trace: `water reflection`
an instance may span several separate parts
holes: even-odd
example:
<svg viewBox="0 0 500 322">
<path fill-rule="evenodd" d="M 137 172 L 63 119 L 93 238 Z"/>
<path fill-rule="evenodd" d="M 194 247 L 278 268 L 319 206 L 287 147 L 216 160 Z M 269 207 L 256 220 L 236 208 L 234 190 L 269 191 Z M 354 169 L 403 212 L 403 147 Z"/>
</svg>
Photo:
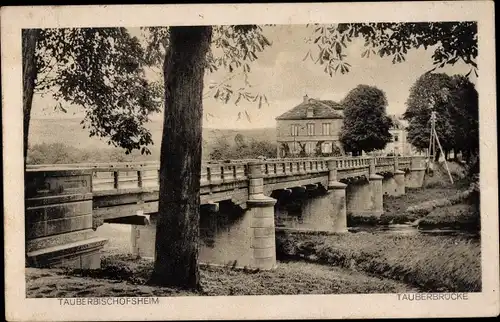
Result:
<svg viewBox="0 0 500 322">
<path fill-rule="evenodd" d="M 376 226 L 364 226 L 348 227 L 348 231 L 354 233 L 364 232 L 380 234 L 392 234 L 411 235 L 415 235 L 419 234 L 421 235 L 444 236 L 455 236 L 471 238 L 479 238 L 479 233 L 453 229 L 419 229 L 416 226 L 408 224 L 390 224 L 392 225 Z"/>
</svg>

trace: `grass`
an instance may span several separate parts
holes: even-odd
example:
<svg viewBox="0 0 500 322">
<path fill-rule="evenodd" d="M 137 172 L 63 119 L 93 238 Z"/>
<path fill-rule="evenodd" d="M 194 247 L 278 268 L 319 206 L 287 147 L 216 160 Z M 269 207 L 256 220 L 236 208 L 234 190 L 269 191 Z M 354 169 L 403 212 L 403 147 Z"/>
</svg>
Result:
<svg viewBox="0 0 500 322">
<path fill-rule="evenodd" d="M 27 297 L 73 297 L 110 296 L 185 296 L 202 295 L 214 296 L 235 295 L 338 294 L 392 293 L 417 291 L 412 287 L 400 282 L 350 271 L 341 268 L 304 262 L 280 262 L 277 269 L 272 271 L 249 271 L 239 270 L 223 267 L 216 267 L 200 266 L 200 273 L 202 290 L 197 292 L 165 287 L 153 287 L 145 284 L 152 271 L 152 261 L 143 259 L 136 259 L 126 255 L 112 255 L 103 259 L 101 269 L 93 270 L 82 270 L 26 269 L 27 275 Z"/>
<path fill-rule="evenodd" d="M 286 258 L 302 258 L 341 267 L 364 272 L 408 283 L 425 291 L 481 292 L 481 281 L 480 242 L 476 240 L 468 240 L 459 237 L 390 235 L 379 235 L 367 233 L 348 234 L 324 236 L 305 235 L 298 233 L 279 233 L 277 237 L 277 253 Z"/>
<path fill-rule="evenodd" d="M 449 162 L 449 167 L 454 179 L 454 184 L 450 182 L 446 171 L 443 165 L 439 165 L 432 176 L 426 174 L 423 187 L 419 188 L 406 188 L 406 194 L 398 197 L 385 195 L 383 197 L 384 213 L 380 216 L 358 216 L 354 214 L 347 214 L 348 226 L 370 226 L 396 224 L 417 224 L 424 218 L 436 209 L 449 207 L 457 204 L 470 202 L 472 189 L 469 186 L 469 182 L 464 176 L 464 167 L 454 162 Z M 436 212 L 432 220 L 425 221 L 425 228 L 431 228 L 433 222 L 439 223 L 438 217 Z M 461 222 L 464 216 L 471 217 L 477 216 L 478 212 L 472 212 L 466 215 L 464 214 L 457 214 L 456 219 Z M 452 223 L 454 217 L 451 212 L 446 212 L 448 220 L 447 224 Z M 457 227 L 470 228 L 474 229 L 475 225 L 454 225 Z M 434 227 L 439 229 L 439 224 Z"/>
<path fill-rule="evenodd" d="M 459 192 L 452 196 L 445 198 L 435 199 L 431 200 L 415 205 L 411 206 L 406 209 L 406 212 L 411 213 L 417 214 L 421 217 L 427 215 L 432 211 L 437 208 L 451 206 L 463 202 L 467 202 L 471 194 L 471 190 L 468 190 Z"/>
<path fill-rule="evenodd" d="M 455 188 L 418 188 L 414 189 L 407 189 L 406 194 L 398 197 L 392 196 L 383 196 L 384 213 L 380 216 L 358 216 L 351 213 L 347 214 L 348 226 L 378 225 L 399 224 L 403 224 L 412 223 L 419 219 L 423 218 L 435 209 L 441 207 L 449 206 L 466 201 L 470 193 L 469 191 L 460 191 Z"/>
<path fill-rule="evenodd" d="M 458 204 L 447 207 L 438 208 L 429 213 L 426 217 L 419 221 L 419 228 L 426 228 L 453 229 L 473 231 L 480 231 L 480 218 L 479 211 L 473 205 L 463 204 Z"/>
</svg>

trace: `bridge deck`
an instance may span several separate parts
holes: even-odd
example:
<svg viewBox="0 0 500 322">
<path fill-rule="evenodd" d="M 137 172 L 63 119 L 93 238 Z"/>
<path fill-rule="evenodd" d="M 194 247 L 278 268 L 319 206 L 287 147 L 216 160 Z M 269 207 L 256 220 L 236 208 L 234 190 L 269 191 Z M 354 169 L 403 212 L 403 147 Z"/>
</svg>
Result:
<svg viewBox="0 0 500 322">
<path fill-rule="evenodd" d="M 353 177 L 366 176 L 370 175 L 370 165 L 374 166 L 377 173 L 394 171 L 396 162 L 398 169 L 409 169 L 416 158 L 421 162 L 424 157 L 405 157 L 382 157 L 319 158 L 281 159 L 253 160 L 235 160 L 219 162 L 211 162 L 202 165 L 200 183 L 200 202 L 203 204 L 225 200 L 231 200 L 237 204 L 242 204 L 248 200 L 248 179 L 249 164 L 254 163 L 260 164 L 264 185 L 264 193 L 269 194 L 274 190 L 289 188 L 311 184 L 328 185 L 329 163 L 337 170 L 337 180 Z M 55 171 L 75 169 L 90 169 L 92 173 L 91 189 L 93 196 L 93 205 L 95 216 L 101 216 L 104 220 L 133 215 L 138 211 L 146 213 L 157 212 L 158 204 L 159 172 L 159 162 L 131 162 L 129 163 L 72 164 L 50 165 L 32 165 L 27 168 L 27 172 L 48 171 Z"/>
</svg>

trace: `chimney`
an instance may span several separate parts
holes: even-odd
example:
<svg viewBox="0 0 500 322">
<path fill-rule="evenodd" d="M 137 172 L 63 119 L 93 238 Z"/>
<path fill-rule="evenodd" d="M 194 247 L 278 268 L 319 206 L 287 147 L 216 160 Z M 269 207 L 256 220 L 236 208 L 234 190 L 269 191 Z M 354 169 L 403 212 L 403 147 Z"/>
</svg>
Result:
<svg viewBox="0 0 500 322">
<path fill-rule="evenodd" d="M 309 101 L 309 98 L 307 94 L 303 97 L 303 102 L 306 103 L 310 102 Z"/>
</svg>

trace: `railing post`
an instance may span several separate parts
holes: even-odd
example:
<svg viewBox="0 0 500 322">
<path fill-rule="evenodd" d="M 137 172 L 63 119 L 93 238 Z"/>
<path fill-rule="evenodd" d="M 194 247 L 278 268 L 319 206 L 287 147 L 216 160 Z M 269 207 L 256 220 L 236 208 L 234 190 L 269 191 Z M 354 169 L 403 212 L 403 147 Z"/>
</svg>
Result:
<svg viewBox="0 0 500 322">
<path fill-rule="evenodd" d="M 113 173 L 114 181 L 114 189 L 118 189 L 119 187 L 119 173 L 118 171 L 114 171 Z"/>
<path fill-rule="evenodd" d="M 337 162 L 334 160 L 328 160 L 327 166 L 329 171 L 328 184 L 329 187 L 335 185 L 337 181 Z"/>
<path fill-rule="evenodd" d="M 375 158 L 370 158 L 369 161 L 369 175 L 371 176 L 376 174 L 376 169 Z"/>
<path fill-rule="evenodd" d="M 277 201 L 264 195 L 264 177 L 262 163 L 254 162 L 249 162 L 248 167 L 249 189 L 249 194 L 247 203 L 248 207 L 247 213 L 251 219 L 250 229 L 251 231 L 251 244 L 250 248 L 253 252 L 250 266 L 262 269 L 272 269 L 276 267 L 276 253 L 274 217 L 274 206 Z"/>
<path fill-rule="evenodd" d="M 397 155 L 395 155 L 394 158 L 394 171 L 398 171 L 399 169 L 399 160 Z"/>
<path fill-rule="evenodd" d="M 252 198 L 258 195 L 263 195 L 264 190 L 263 189 L 264 184 L 263 179 L 264 175 L 262 169 L 262 164 L 257 162 L 249 162 L 248 167 L 249 189 L 248 187 L 249 195 L 249 199 L 254 199 Z"/>
<path fill-rule="evenodd" d="M 141 170 L 139 170 L 137 171 L 138 183 L 138 187 L 141 188 L 143 187 L 143 174 Z"/>
<path fill-rule="evenodd" d="M 300 174 L 304 174 L 305 172 L 305 163 L 304 161 L 300 161 L 299 163 L 298 161 L 298 173 Z"/>
</svg>

